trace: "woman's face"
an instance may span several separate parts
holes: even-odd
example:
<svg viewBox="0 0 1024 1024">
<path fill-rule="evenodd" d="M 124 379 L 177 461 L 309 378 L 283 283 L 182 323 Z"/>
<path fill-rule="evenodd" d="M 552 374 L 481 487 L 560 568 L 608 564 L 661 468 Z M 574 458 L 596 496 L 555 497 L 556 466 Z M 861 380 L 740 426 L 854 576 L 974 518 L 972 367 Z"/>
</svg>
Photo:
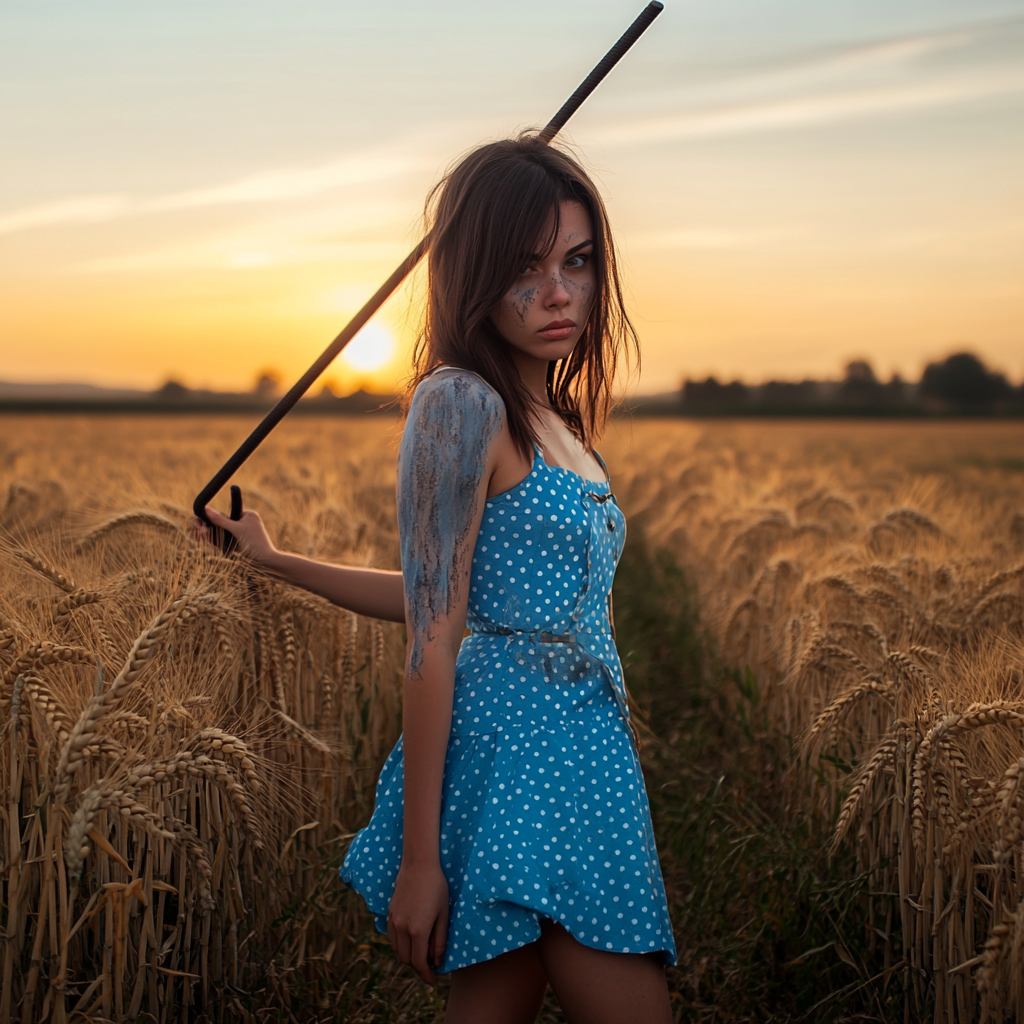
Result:
<svg viewBox="0 0 1024 1024">
<path fill-rule="evenodd" d="M 510 290 L 505 294 L 491 318 L 500 333 L 512 346 L 528 356 L 547 361 L 563 359 L 571 353 L 587 322 L 596 292 L 596 272 L 592 259 L 593 248 L 591 219 L 585 207 L 577 201 L 563 201 L 560 205 L 560 225 L 554 246 L 548 255 L 531 257 L 521 269 Z M 542 238 L 549 238 L 553 222 L 553 211 Z"/>
</svg>

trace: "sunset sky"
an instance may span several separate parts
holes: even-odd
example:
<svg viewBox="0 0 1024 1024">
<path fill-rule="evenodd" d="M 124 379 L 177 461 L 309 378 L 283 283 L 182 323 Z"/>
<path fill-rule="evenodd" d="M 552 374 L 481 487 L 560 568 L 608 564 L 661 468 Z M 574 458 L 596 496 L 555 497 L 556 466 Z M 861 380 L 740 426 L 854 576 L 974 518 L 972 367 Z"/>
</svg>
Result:
<svg viewBox="0 0 1024 1024">
<path fill-rule="evenodd" d="M 477 143 L 545 122 L 640 9 L 643 0 L 597 0 L 561 5 L 539 0 L 365 0 L 180 0 L 158 3 L 129 0 L 8 0 L 0 15 L 0 381 L 66 381 L 153 388 L 172 376 L 190 385 L 246 389 L 264 367 L 295 378 L 415 243 L 424 194 L 453 158 Z M 880 375 L 918 376 L 924 362 L 967 347 L 1018 382 L 1024 372 L 1024 0 L 667 0 L 665 13 L 574 119 L 567 136 L 600 182 L 624 258 L 630 305 L 644 348 L 641 392 L 669 391 L 687 376 L 747 380 L 838 375 L 849 358 L 869 358 Z M 357 354 L 326 374 L 343 391 L 362 384 L 386 391 L 402 375 L 417 311 L 413 290 L 387 305 Z"/>
</svg>

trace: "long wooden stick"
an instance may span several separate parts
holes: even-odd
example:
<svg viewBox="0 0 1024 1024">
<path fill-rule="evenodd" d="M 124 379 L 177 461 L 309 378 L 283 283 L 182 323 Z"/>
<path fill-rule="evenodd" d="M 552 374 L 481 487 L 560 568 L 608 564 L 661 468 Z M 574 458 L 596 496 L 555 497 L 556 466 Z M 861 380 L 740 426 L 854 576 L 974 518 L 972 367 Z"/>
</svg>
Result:
<svg viewBox="0 0 1024 1024">
<path fill-rule="evenodd" d="M 205 508 L 274 428 L 294 406 L 348 343 L 372 317 L 412 270 L 429 248 L 429 236 L 421 241 L 355 315 L 303 375 L 278 402 L 210 480 L 194 500 L 193 510 L 198 517 L 207 522 Z M 652 0 L 612 47 L 539 134 L 539 139 L 546 144 L 550 142 L 597 86 L 660 14 L 664 5 L 658 0 Z M 241 511 L 240 500 L 232 503 Z"/>
</svg>

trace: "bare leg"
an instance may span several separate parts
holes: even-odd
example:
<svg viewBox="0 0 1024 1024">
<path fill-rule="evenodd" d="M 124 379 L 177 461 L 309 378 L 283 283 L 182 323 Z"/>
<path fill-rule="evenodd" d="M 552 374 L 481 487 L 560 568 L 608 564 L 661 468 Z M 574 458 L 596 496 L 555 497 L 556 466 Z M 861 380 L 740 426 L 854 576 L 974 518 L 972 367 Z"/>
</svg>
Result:
<svg viewBox="0 0 1024 1024">
<path fill-rule="evenodd" d="M 547 980 L 538 949 L 539 943 L 535 942 L 481 963 L 456 970 L 453 974 L 444 1024 L 533 1024 L 539 1012 L 547 986 Z"/>
<path fill-rule="evenodd" d="M 671 1024 L 672 1017 L 664 968 L 656 955 L 617 953 L 593 949 L 578 942 L 559 925 L 546 921 L 542 926 L 542 938 L 538 943 L 540 960 L 569 1024 Z"/>
</svg>

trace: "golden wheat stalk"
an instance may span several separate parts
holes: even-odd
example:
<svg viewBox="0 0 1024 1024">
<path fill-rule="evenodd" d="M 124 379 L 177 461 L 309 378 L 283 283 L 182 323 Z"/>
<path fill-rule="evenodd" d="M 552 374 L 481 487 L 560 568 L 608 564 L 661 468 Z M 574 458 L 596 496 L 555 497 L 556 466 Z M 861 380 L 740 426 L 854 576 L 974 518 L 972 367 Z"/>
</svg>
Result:
<svg viewBox="0 0 1024 1024">
<path fill-rule="evenodd" d="M 57 664 L 71 664 L 96 663 L 97 659 L 95 654 L 81 647 L 44 642 L 33 645 L 16 657 L 0 678 L 0 705 L 9 698 L 9 690 L 18 676 L 39 667 L 45 667 Z"/>
<path fill-rule="evenodd" d="M 809 745 L 820 737 L 836 729 L 845 715 L 860 701 L 869 696 L 878 696 L 891 701 L 895 690 L 892 684 L 877 679 L 867 678 L 838 697 L 819 714 L 807 736 L 806 745 Z"/>
<path fill-rule="evenodd" d="M 91 851 L 90 833 L 100 812 L 111 808 L 128 824 L 155 837 L 170 841 L 190 853 L 197 875 L 199 896 L 205 907 L 212 910 L 216 907 L 210 886 L 213 872 L 205 847 L 192 826 L 170 815 L 161 815 L 137 800 L 135 790 L 128 788 L 119 788 L 107 780 L 90 787 L 82 795 L 69 825 L 65 845 L 65 859 L 72 884 L 77 886 L 81 878 L 85 860 Z"/>
<path fill-rule="evenodd" d="M 44 717 L 53 731 L 58 743 L 63 744 L 69 737 L 74 724 L 65 712 L 47 684 L 39 675 L 27 674 L 23 678 L 23 689 L 34 705 Z"/>
<path fill-rule="evenodd" d="M 117 707 L 177 625 L 211 605 L 217 599 L 213 594 L 195 595 L 186 593 L 175 598 L 158 614 L 135 640 L 122 668 L 106 690 L 92 697 L 82 712 L 61 752 L 56 773 L 55 793 L 61 801 L 66 800 L 72 777 L 81 767 L 84 758 L 83 751 L 95 742 L 99 724 L 103 718 Z"/>
<path fill-rule="evenodd" d="M 199 740 L 180 750 L 165 760 L 132 767 L 126 785 L 135 792 L 154 786 L 178 775 L 186 775 L 193 778 L 206 778 L 223 788 L 240 815 L 244 826 L 257 847 L 262 846 L 257 817 L 245 788 L 237 782 L 229 753 L 228 760 L 203 753 L 203 741 Z M 261 788 L 251 766 L 246 772 L 246 776 L 254 793 L 258 794 Z M 238 759 L 252 766 L 252 761 L 245 756 Z M 234 740 L 243 751 L 245 746 L 234 737 L 227 737 Z"/>
<path fill-rule="evenodd" d="M 925 802 L 928 779 L 937 749 L 949 737 L 990 726 L 1002 726 L 1024 729 L 1024 702 L 1001 701 L 987 704 L 971 704 L 965 712 L 946 715 L 930 728 L 921 741 L 913 763 L 912 780 L 912 811 L 913 833 L 915 848 L 920 849 L 923 844 L 925 821 Z"/>
<path fill-rule="evenodd" d="M 37 553 L 26 549 L 19 549 L 14 552 L 16 556 L 27 563 L 42 576 L 47 579 L 60 589 L 70 594 L 78 589 L 77 584 L 64 573 L 58 570 Z"/>
<path fill-rule="evenodd" d="M 830 847 L 833 853 L 837 850 L 851 825 L 861 811 L 863 802 L 880 772 L 892 761 L 900 738 L 894 735 L 888 737 L 881 742 L 872 756 L 858 773 L 853 785 L 839 813 Z"/>
<path fill-rule="evenodd" d="M 1019 804 L 1021 775 L 1024 770 L 1024 756 L 1006 769 L 997 792 L 997 805 L 998 809 L 997 828 L 998 838 L 994 852 L 996 862 L 1007 863 L 1021 840 L 1024 829 L 1021 808 Z"/>
<path fill-rule="evenodd" d="M 118 529 L 128 526 L 146 526 L 168 535 L 184 540 L 188 539 L 180 525 L 166 516 L 149 510 L 140 509 L 119 514 L 111 517 L 87 533 L 79 542 L 77 548 L 78 552 L 83 552 L 100 540 Z"/>
<path fill-rule="evenodd" d="M 103 599 L 103 592 L 99 590 L 87 590 L 80 588 L 70 593 L 56 604 L 53 611 L 53 621 L 55 625 L 61 625 L 76 610 L 87 605 L 99 602 Z"/>
</svg>

